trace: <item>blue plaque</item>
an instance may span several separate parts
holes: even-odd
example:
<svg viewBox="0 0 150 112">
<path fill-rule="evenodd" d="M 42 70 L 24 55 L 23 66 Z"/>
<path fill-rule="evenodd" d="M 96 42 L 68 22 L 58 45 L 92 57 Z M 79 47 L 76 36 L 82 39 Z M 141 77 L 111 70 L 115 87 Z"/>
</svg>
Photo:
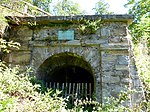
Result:
<svg viewBox="0 0 150 112">
<path fill-rule="evenodd" d="M 58 40 L 74 40 L 74 30 L 60 30 L 62 31 L 58 31 Z"/>
</svg>

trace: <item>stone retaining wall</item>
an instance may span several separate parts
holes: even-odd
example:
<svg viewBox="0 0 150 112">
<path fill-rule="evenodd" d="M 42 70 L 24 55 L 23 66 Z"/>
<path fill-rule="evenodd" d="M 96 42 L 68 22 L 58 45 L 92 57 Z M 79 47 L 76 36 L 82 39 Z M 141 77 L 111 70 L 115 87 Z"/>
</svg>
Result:
<svg viewBox="0 0 150 112">
<path fill-rule="evenodd" d="M 62 16 L 40 17 L 7 17 L 10 27 L 10 28 L 6 33 L 9 38 L 20 43 L 22 45 L 20 50 L 16 50 L 10 54 L 4 59 L 10 63 L 19 64 L 25 66 L 32 66 L 36 74 L 40 66 L 45 60 L 54 55 L 61 53 L 69 52 L 77 55 L 82 57 L 91 67 L 94 79 L 95 79 L 95 92 L 97 100 L 103 103 L 105 102 L 105 97 L 111 97 L 109 96 L 118 97 L 119 92 L 126 90 L 131 90 L 135 89 L 139 92 L 129 95 L 130 99 L 127 105 L 134 105 L 139 103 L 144 98 L 143 95 L 142 85 L 138 75 L 137 76 L 134 60 L 133 54 L 131 50 L 131 44 L 127 28 L 129 23 L 132 21 L 133 17 L 132 15 L 94 15 L 88 16 Z M 82 35 L 79 29 L 79 25 L 83 24 L 83 20 L 89 20 L 94 21 L 101 20 L 100 26 L 93 35 L 89 33 Z M 69 31 L 74 31 L 74 40 L 59 40 L 58 35 L 58 31 Z M 85 64 L 81 65 L 86 69 Z M 59 63 L 54 66 L 59 66 Z"/>
</svg>

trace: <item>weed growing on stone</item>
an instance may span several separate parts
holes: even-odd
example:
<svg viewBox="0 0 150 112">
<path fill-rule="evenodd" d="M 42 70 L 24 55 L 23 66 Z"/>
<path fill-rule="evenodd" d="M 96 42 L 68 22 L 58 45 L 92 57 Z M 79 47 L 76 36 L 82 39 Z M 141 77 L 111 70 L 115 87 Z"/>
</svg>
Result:
<svg viewBox="0 0 150 112">
<path fill-rule="evenodd" d="M 80 27 L 78 27 L 80 34 L 81 32 L 81 36 L 82 35 L 95 34 L 97 30 L 101 27 L 101 20 L 84 20 L 84 23 L 78 26 Z"/>
</svg>

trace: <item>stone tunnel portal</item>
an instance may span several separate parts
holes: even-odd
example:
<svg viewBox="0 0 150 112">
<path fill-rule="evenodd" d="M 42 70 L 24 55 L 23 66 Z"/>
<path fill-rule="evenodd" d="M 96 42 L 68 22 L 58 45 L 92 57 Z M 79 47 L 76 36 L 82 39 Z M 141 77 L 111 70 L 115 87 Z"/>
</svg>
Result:
<svg viewBox="0 0 150 112">
<path fill-rule="evenodd" d="M 90 64 L 82 58 L 82 57 L 72 53 L 66 52 L 64 53 L 62 53 L 54 55 L 45 60 L 43 63 L 39 68 L 37 72 L 38 76 L 37 77 L 44 82 L 47 87 L 55 89 L 59 89 L 63 91 L 63 96 L 71 96 L 75 95 L 80 98 L 86 97 L 91 98 L 93 94 L 94 90 L 94 76 Z"/>
</svg>

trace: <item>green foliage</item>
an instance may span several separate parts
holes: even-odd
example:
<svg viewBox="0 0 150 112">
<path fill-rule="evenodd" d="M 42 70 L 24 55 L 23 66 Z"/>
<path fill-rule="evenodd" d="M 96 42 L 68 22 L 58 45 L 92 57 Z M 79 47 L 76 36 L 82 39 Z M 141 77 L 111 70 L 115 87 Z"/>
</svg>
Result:
<svg viewBox="0 0 150 112">
<path fill-rule="evenodd" d="M 12 1 L 12 0 L 4 0 L 0 1 L 0 3 L 11 3 Z M 22 0 L 30 3 L 32 3 L 32 0 Z M 12 2 L 17 2 L 21 0 L 13 0 L 14 1 Z"/>
<path fill-rule="evenodd" d="M 37 112 L 41 111 L 48 112 L 48 111 L 53 112 L 64 110 L 66 106 L 64 105 L 66 105 L 63 98 L 57 96 L 61 93 L 58 91 L 56 91 L 56 93 L 52 95 L 51 95 L 53 91 L 45 88 L 43 87 L 41 82 L 35 79 L 35 77 L 31 77 L 29 74 L 31 73 L 30 69 L 27 69 L 27 71 L 22 72 L 19 66 L 13 67 L 7 66 L 2 62 L 0 60 L 0 112 L 4 111 L 5 112 L 23 112 L 27 111 L 34 112 L 32 111 Z M 0 44 L 1 48 L 4 50 L 9 52 L 9 47 L 16 47 L 18 48 L 19 43 L 7 42 L 5 40 L 1 39 Z"/>
<path fill-rule="evenodd" d="M 53 0 L 33 0 L 33 5 L 34 5 L 44 10 L 45 11 L 50 12 L 50 5 L 52 1 Z"/>
<path fill-rule="evenodd" d="M 101 0 L 99 1 L 95 4 L 95 8 L 92 9 L 95 10 L 95 14 L 102 14 L 100 15 L 105 14 L 113 14 L 113 12 L 109 12 L 108 10 L 109 8 L 109 4 L 104 2 L 105 1 Z"/>
<path fill-rule="evenodd" d="M 127 99 L 128 101 L 128 98 L 129 92 L 121 92 L 118 98 L 110 97 L 111 98 L 106 98 L 106 102 L 102 104 L 98 103 L 100 102 L 89 100 L 81 100 L 77 99 L 74 103 L 75 105 L 71 110 L 71 112 L 83 112 L 81 111 L 88 112 L 122 112 L 126 111 L 128 112 L 132 112 L 130 108 L 126 106 L 123 106 L 122 102 L 123 104 Z"/>
<path fill-rule="evenodd" d="M 51 14 L 42 10 L 43 9 L 45 9 L 45 6 L 47 10 L 47 1 L 45 4 L 44 0 L 43 0 L 37 3 L 41 3 L 40 4 L 41 9 L 36 6 L 34 6 L 39 4 L 34 3 L 32 0 L 12 0 L 14 1 L 10 0 L 5 0 L 0 2 L 0 6 L 1 6 L 6 9 L 10 11 L 8 12 L 16 12 L 16 14 L 13 14 L 19 16 L 19 15 L 24 16 L 33 16 L 31 17 L 36 16 L 46 15 L 44 14 L 49 15 Z M 34 5 L 32 4 L 36 4 Z"/>
<path fill-rule="evenodd" d="M 147 102 L 147 107 L 149 111 L 150 109 L 150 90 L 150 11 L 150 0 L 128 0 L 128 3 L 125 5 L 127 6 L 131 9 L 129 9 L 129 13 L 134 15 L 135 17 L 134 21 L 133 22 L 129 27 L 130 30 L 133 38 L 134 46 L 134 50 L 136 63 L 137 69 L 142 81 L 144 86 L 146 99 L 148 103 Z"/>
<path fill-rule="evenodd" d="M 148 103 L 147 105 L 149 110 L 150 110 L 150 102 L 149 104 L 150 100 L 150 56 L 148 54 L 148 50 L 147 46 L 142 45 L 144 44 L 139 43 L 135 45 L 134 46 L 135 59 L 136 63 L 137 69 L 143 83 L 145 92 L 146 99 Z"/>
<path fill-rule="evenodd" d="M 134 15 L 135 18 L 133 22 L 129 27 L 130 30 L 133 38 L 134 46 L 135 59 L 138 72 L 140 76 L 144 86 L 145 94 L 147 102 L 147 109 L 149 112 L 150 108 L 150 89 L 150 11 L 150 0 L 128 0 L 128 3 L 125 5 L 128 6 L 130 8 L 129 11 L 129 13 Z"/>
<path fill-rule="evenodd" d="M 52 91 L 50 90 L 49 90 L 43 94 L 44 93 L 38 92 L 36 91 L 41 89 L 39 84 L 35 84 L 33 85 L 30 81 L 29 73 L 27 71 L 25 72 L 20 72 L 19 69 L 21 69 L 17 66 L 13 68 L 12 68 L 5 66 L 1 61 L 0 66 L 1 66 L 0 71 L 0 92 L 1 90 L 0 99 L 0 111 L 8 111 L 15 112 L 19 111 L 20 112 L 29 111 L 33 111 L 37 112 L 42 111 L 47 112 L 45 111 L 55 112 L 61 110 L 65 108 L 65 104 L 64 100 L 60 97 L 57 97 L 57 94 L 54 94 L 52 98 L 50 95 Z"/>
<path fill-rule="evenodd" d="M 9 42 L 5 40 L 2 38 L 0 38 L 0 61 L 3 60 L 4 54 L 10 53 L 13 49 L 19 49 L 20 45 L 20 44 L 16 42 L 10 41 Z"/>
<path fill-rule="evenodd" d="M 0 5 L 6 7 L 4 6 L 8 7 L 8 9 L 15 11 L 23 15 L 36 16 L 43 15 L 43 10 L 41 13 L 39 10 L 42 9 L 45 11 L 44 14 L 47 13 L 45 14 L 51 15 L 49 13 L 50 13 L 54 14 L 52 15 L 62 16 L 75 15 L 79 15 L 84 14 L 84 11 L 81 11 L 79 4 L 74 2 L 71 0 L 63 0 L 59 1 L 55 2 L 57 1 L 54 2 L 57 4 L 53 5 L 52 0 L 32 0 L 34 1 L 30 0 L 13 0 L 15 1 L 7 0 L 3 0 L 5 1 L 0 1 Z M 41 9 L 37 9 L 38 6 Z M 27 9 L 27 10 L 24 9 L 28 8 Z M 47 12 L 48 12 L 49 12 L 48 14 Z"/>
<path fill-rule="evenodd" d="M 54 15 L 61 16 L 77 15 L 81 15 L 85 13 L 82 11 L 81 10 L 79 4 L 74 2 L 71 0 L 60 0 L 62 1 L 58 1 L 54 7 L 53 12 Z"/>
<path fill-rule="evenodd" d="M 147 18 L 143 17 L 139 23 L 133 23 L 130 27 L 132 34 L 133 38 L 133 42 L 136 43 L 141 43 L 139 42 L 144 43 L 145 43 L 148 48 L 150 48 L 150 18 Z M 150 51 L 149 52 L 150 54 Z"/>
<path fill-rule="evenodd" d="M 16 42 L 11 41 L 7 42 L 7 41 L 1 38 L 0 39 L 0 48 L 2 52 L 9 53 L 12 48 L 16 48 L 19 49 L 20 44 Z"/>
<path fill-rule="evenodd" d="M 1 13 L 0 14 L 0 36 L 2 36 L 2 32 L 3 33 L 6 26 L 7 26 L 7 22 L 6 24 L 5 19 L 3 13 L 3 11 L 4 10 L 0 9 Z M 0 8 L 2 8 L 1 5 Z"/>
<path fill-rule="evenodd" d="M 80 21 L 84 21 L 84 23 L 79 25 L 79 29 L 78 27 L 80 33 L 82 34 L 80 35 L 94 34 L 95 34 L 97 30 L 101 27 L 101 22 L 102 24 L 101 20 L 95 20 L 97 21 L 93 20 L 94 21 L 88 20 L 82 20 Z"/>
<path fill-rule="evenodd" d="M 0 38 L 4 32 L 6 26 L 8 26 L 7 19 L 6 21 L 5 16 L 18 15 L 19 15 L 17 12 L 10 10 L 1 6 L 1 2 L 0 5 L 0 13 L 1 11 L 0 16 Z"/>
<path fill-rule="evenodd" d="M 141 18 L 145 17 L 143 18 L 149 18 L 150 16 L 150 11 L 149 13 L 150 9 L 150 6 L 149 8 L 150 4 L 150 0 L 128 0 L 128 3 L 124 6 L 129 7 L 129 14 L 133 14 L 135 17 L 135 22 L 137 22 L 137 23 L 141 21 Z"/>
<path fill-rule="evenodd" d="M 53 90 L 47 90 L 45 91 L 46 88 L 41 84 L 43 83 L 39 81 L 34 77 L 30 77 L 29 74 L 30 72 L 26 71 L 24 72 L 20 72 L 20 68 L 17 66 L 13 68 L 7 66 L 0 62 L 0 111 L 5 112 L 18 112 L 16 111 L 22 112 L 26 111 L 33 112 L 31 111 L 37 112 L 41 111 L 50 112 L 54 112 L 58 111 L 63 112 L 65 111 L 72 112 L 95 111 L 100 112 L 112 112 L 131 111 L 130 109 L 122 105 L 122 101 L 126 100 L 126 94 L 120 95 L 119 99 L 113 98 L 109 98 L 108 102 L 105 102 L 107 103 L 101 105 L 100 103 L 93 101 L 85 101 L 87 100 L 81 101 L 75 101 L 75 106 L 71 109 L 66 109 L 66 106 L 65 99 L 58 97 L 59 91 L 57 91 L 52 95 Z M 150 105 L 149 101 L 150 97 L 150 74 L 149 69 L 150 71 L 149 56 L 147 55 L 142 55 L 141 56 L 141 51 L 145 51 L 146 46 L 144 49 L 145 50 L 137 48 L 137 54 L 140 54 L 136 59 L 138 70 L 141 75 L 142 79 L 144 83 L 148 102 L 147 106 L 150 111 Z M 141 10 L 143 9 L 137 9 L 140 11 L 136 14 L 138 15 L 141 11 L 143 15 L 140 18 L 142 17 L 142 22 L 140 21 L 138 16 L 135 22 L 134 22 L 130 28 L 134 35 L 135 40 L 140 40 L 144 38 L 146 38 L 143 40 L 149 40 L 149 13 L 144 14 L 146 12 Z M 92 34 L 93 33 L 99 28 L 99 26 L 95 21 L 91 22 L 92 21 L 88 21 L 79 28 L 83 34 L 87 34 L 89 30 Z M 71 13 L 67 14 L 69 15 L 75 15 L 80 13 L 74 13 L 76 12 L 76 8 L 77 6 L 75 4 L 75 8 L 67 8 L 65 7 L 70 7 L 72 5 L 68 5 L 60 4 L 61 7 L 60 12 L 62 13 L 55 13 L 58 14 L 67 15 L 66 13 L 71 12 Z M 10 48 L 12 47 L 16 47 L 16 45 L 20 45 L 18 43 L 8 42 L 1 40 L 0 43 L 0 48 L 6 52 L 10 52 Z M 0 14 L 0 20 L 2 21 L 1 23 L 3 26 L 4 19 L 4 15 L 5 17 L 7 11 L 4 11 L 4 12 Z M 141 5 L 145 8 L 148 8 L 149 1 L 147 0 L 146 3 L 148 5 Z M 10 3 L 13 1 L 11 0 L 2 0 Z M 61 12 L 62 8 L 64 8 L 65 12 Z M 141 44 L 143 47 L 143 45 L 147 46 L 147 44 Z M 71 10 L 75 10 L 73 13 Z M 140 6 L 136 7 L 139 8 Z M 98 13 L 101 14 L 102 12 Z M 143 0 L 140 1 L 143 2 Z M 45 5 L 40 5 L 43 6 Z M 60 8 L 59 6 L 58 9 Z"/>
<path fill-rule="evenodd" d="M 129 7 L 129 14 L 133 14 L 135 17 L 134 21 L 129 27 L 130 30 L 133 38 L 133 42 L 137 43 L 142 42 L 142 43 L 145 42 L 149 48 L 150 46 L 150 23 L 149 25 L 150 21 L 150 6 L 149 8 L 150 4 L 150 0 L 128 0 L 128 3 L 124 6 Z"/>
</svg>

